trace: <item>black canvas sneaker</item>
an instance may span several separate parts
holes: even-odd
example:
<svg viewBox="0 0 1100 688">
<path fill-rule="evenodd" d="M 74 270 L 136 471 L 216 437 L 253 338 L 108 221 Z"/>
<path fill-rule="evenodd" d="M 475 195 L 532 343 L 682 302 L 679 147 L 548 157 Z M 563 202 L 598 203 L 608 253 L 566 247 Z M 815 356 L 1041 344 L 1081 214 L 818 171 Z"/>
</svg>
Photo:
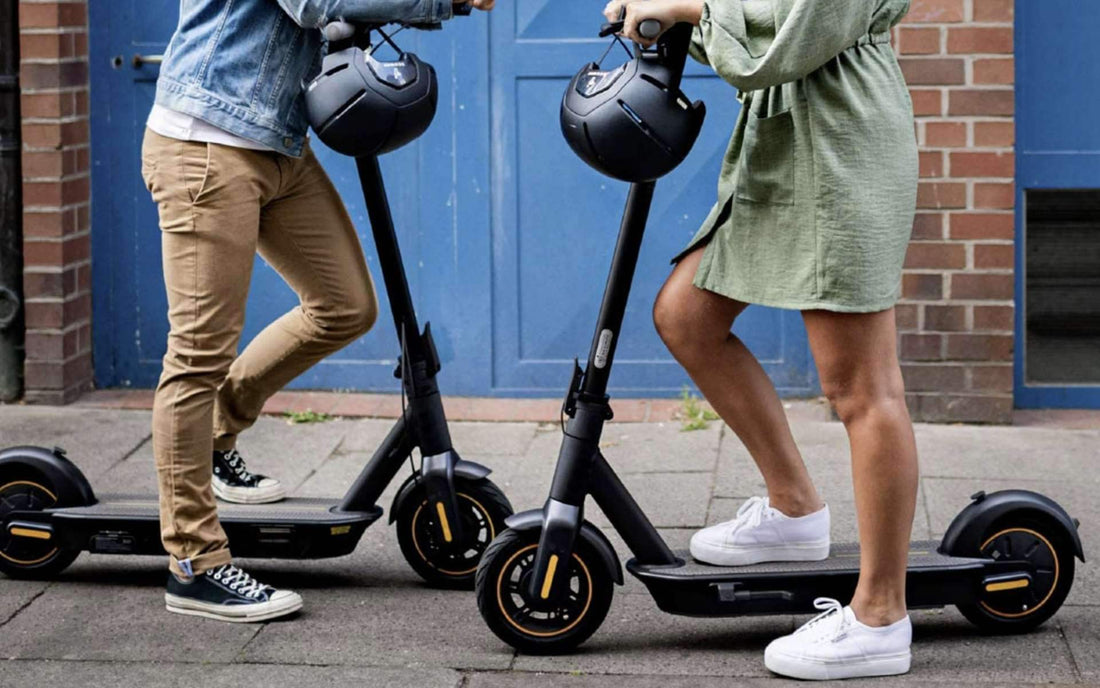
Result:
<svg viewBox="0 0 1100 688">
<path fill-rule="evenodd" d="M 213 451 L 213 487 L 215 495 L 224 501 L 242 504 L 262 504 L 280 501 L 285 498 L 285 491 L 279 480 L 247 471 L 244 459 L 235 448 L 229 451 Z"/>
<path fill-rule="evenodd" d="M 166 609 L 171 612 L 233 622 L 261 622 L 288 615 L 301 609 L 303 602 L 299 593 L 286 590 L 279 590 L 261 583 L 230 563 L 208 571 L 189 580 L 184 580 L 170 572 L 165 597 Z"/>
</svg>

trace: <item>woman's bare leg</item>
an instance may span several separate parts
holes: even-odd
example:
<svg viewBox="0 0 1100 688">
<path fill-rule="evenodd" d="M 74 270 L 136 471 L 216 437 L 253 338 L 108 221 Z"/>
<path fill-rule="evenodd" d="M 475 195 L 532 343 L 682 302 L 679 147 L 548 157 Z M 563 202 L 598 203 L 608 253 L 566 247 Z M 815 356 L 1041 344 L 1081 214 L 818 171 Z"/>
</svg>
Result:
<svg viewBox="0 0 1100 688">
<path fill-rule="evenodd" d="M 848 314 L 807 310 L 803 315 L 823 389 L 846 428 L 851 446 L 854 491 L 861 548 L 860 577 L 851 605 L 858 619 L 871 626 L 887 625 L 906 616 L 905 590 L 908 544 L 914 515 L 918 476 L 917 456 L 913 430 L 905 402 L 903 383 L 896 353 L 895 315 L 892 309 L 871 314 Z"/>
<path fill-rule="evenodd" d="M 678 263 L 658 295 L 654 308 L 654 322 L 663 341 L 716 411 L 746 446 L 764 477 L 771 505 L 788 516 L 797 517 L 817 511 L 822 505 L 797 448 L 776 390 L 760 364 L 739 338 L 729 332 L 734 320 L 748 305 L 696 287 L 691 284 L 704 250 L 700 247 Z"/>
</svg>

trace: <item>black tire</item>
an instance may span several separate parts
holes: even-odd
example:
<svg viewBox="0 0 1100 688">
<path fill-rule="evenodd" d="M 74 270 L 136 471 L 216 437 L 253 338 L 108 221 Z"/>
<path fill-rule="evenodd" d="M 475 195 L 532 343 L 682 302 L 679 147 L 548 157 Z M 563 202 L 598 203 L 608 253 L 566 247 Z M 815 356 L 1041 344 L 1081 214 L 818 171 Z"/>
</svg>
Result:
<svg viewBox="0 0 1100 688">
<path fill-rule="evenodd" d="M 34 579 L 46 579 L 54 577 L 69 566 L 81 551 L 59 548 L 50 540 L 41 540 L 13 535 L 5 529 L 0 529 L 0 571 L 11 578 Z M 0 521 L 11 511 L 34 511 L 48 509 L 57 505 L 58 488 L 36 471 L 22 467 L 13 467 L 0 473 Z"/>
<path fill-rule="evenodd" d="M 983 536 L 980 551 L 971 556 L 1023 557 L 1037 565 L 1037 572 L 1030 585 L 1023 589 L 994 593 L 983 592 L 985 598 L 972 605 L 958 605 L 959 612 L 988 634 L 1011 634 L 1028 632 L 1039 626 L 1055 614 L 1065 600 L 1072 586 L 1075 569 L 1075 548 L 1064 527 L 1052 520 L 1032 513 L 1010 515 L 997 521 Z"/>
<path fill-rule="evenodd" d="M 478 563 L 495 536 L 506 528 L 503 521 L 514 513 L 510 502 L 501 490 L 488 479 L 472 480 L 456 477 L 454 485 L 463 517 L 463 529 L 471 539 L 470 547 L 458 553 L 442 546 L 438 541 L 438 527 L 436 513 L 429 508 L 423 485 L 415 487 L 397 507 L 396 522 L 399 546 L 410 566 L 428 583 L 437 587 L 452 589 L 473 589 Z"/>
<path fill-rule="evenodd" d="M 556 655 L 572 651 L 590 637 L 604 621 L 610 607 L 614 586 L 613 575 L 592 545 L 582 538 L 577 539 L 571 564 L 568 571 L 570 578 L 570 600 L 556 609 L 547 611 L 527 610 L 527 576 L 530 572 L 540 535 L 540 529 L 520 531 L 509 529 L 495 539 L 485 554 L 477 572 L 476 595 L 480 613 L 491 630 L 502 640 L 521 652 L 533 655 Z"/>
</svg>

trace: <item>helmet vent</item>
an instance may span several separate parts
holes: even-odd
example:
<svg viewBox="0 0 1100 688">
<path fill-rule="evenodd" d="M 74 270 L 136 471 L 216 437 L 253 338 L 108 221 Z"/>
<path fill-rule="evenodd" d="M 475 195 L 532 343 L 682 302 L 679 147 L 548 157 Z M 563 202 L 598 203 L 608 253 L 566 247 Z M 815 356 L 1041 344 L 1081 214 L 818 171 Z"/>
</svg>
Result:
<svg viewBox="0 0 1100 688">
<path fill-rule="evenodd" d="M 582 129 L 590 151 L 596 154 L 597 158 L 603 159 L 593 141 L 590 134 L 588 124 L 587 122 L 582 122 Z"/>
<path fill-rule="evenodd" d="M 668 88 L 663 84 L 650 75 L 645 73 L 638 74 L 639 78 L 645 81 L 650 83 L 659 89 L 666 92 L 668 91 Z"/>
<path fill-rule="evenodd" d="M 671 156 L 675 155 L 671 147 L 659 138 L 647 123 L 628 105 L 622 100 L 617 101 L 624 112 L 632 119 L 645 135 Z"/>
<path fill-rule="evenodd" d="M 366 92 L 366 89 L 360 89 L 342 106 L 321 124 L 317 129 L 322 131 L 328 127 L 330 123 L 338 119 L 349 111 Z"/>
<path fill-rule="evenodd" d="M 619 105 L 630 118 L 644 130 L 648 132 L 648 127 L 639 115 L 628 105 L 622 100 L 617 100 Z"/>
<path fill-rule="evenodd" d="M 344 62 L 325 72 L 325 76 L 331 76 L 349 67 L 349 63 Z"/>
</svg>

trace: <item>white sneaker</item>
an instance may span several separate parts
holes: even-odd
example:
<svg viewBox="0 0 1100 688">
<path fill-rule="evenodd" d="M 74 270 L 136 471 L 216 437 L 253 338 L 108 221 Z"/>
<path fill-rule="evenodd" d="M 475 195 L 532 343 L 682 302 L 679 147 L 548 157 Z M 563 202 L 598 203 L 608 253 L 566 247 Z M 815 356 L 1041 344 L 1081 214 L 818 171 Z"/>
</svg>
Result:
<svg viewBox="0 0 1100 688">
<path fill-rule="evenodd" d="M 802 517 L 792 518 L 771 507 L 767 498 L 753 496 L 740 507 L 734 520 L 706 528 L 695 533 L 689 543 L 692 557 L 703 563 L 727 566 L 740 566 L 764 562 L 803 561 L 816 561 L 828 558 L 830 546 L 830 517 L 827 505 L 818 511 Z"/>
<path fill-rule="evenodd" d="M 842 607 L 838 601 L 828 598 L 817 598 L 814 603 L 815 607 L 825 611 L 802 626 L 792 634 L 778 638 L 770 643 L 765 650 L 765 665 L 772 672 L 797 679 L 822 680 L 895 675 L 906 673 L 910 670 L 912 627 L 908 616 L 888 626 L 882 627 L 870 627 L 858 621 L 849 605 Z"/>
</svg>

